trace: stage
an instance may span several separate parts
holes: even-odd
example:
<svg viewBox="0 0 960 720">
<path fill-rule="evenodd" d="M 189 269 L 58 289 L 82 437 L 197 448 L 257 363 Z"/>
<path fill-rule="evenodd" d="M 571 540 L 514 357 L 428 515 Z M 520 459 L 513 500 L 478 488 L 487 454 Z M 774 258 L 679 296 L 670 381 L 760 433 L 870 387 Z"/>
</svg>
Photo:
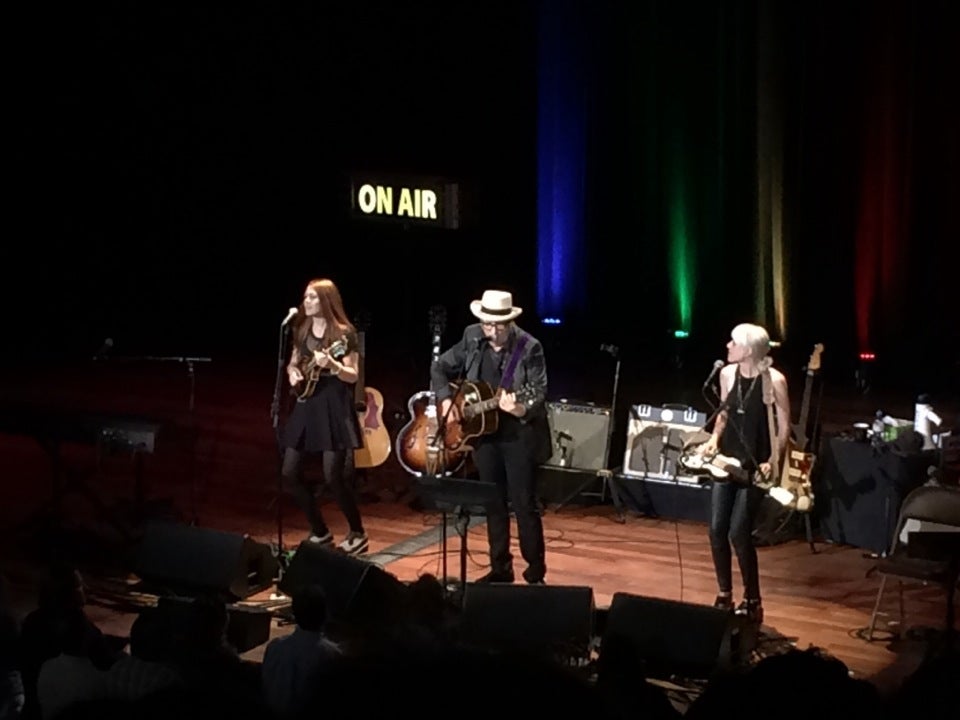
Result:
<svg viewBox="0 0 960 720">
<path fill-rule="evenodd" d="M 4 550 L 2 570 L 11 582 L 18 611 L 29 611 L 38 570 L 49 553 L 74 559 L 89 578 L 93 618 L 108 632 L 124 636 L 134 618 L 126 604 L 117 601 L 117 589 L 130 580 L 129 562 L 138 536 L 130 517 L 166 519 L 220 533 L 247 535 L 255 542 L 292 551 L 307 536 L 307 527 L 290 501 L 284 498 L 279 526 L 276 505 L 277 457 L 270 417 L 270 368 L 237 364 L 212 371 L 175 364 L 162 366 L 103 362 L 61 371 L 57 376 L 20 374 L 4 391 L 5 420 L 0 445 L 4 459 L 4 502 L 0 508 Z M 660 500 L 657 513 L 627 502 L 622 516 L 606 493 L 588 493 L 560 507 L 557 488 L 542 488 L 547 546 L 547 585 L 591 588 L 597 609 L 607 608 L 616 592 L 706 606 L 712 603 L 716 590 L 705 521 L 698 514 L 709 490 L 661 486 L 655 489 L 678 493 Z M 927 645 L 921 632 L 896 634 L 896 592 L 887 592 L 875 640 L 864 639 L 880 580 L 869 572 L 876 559 L 869 549 L 826 541 L 816 526 L 813 550 L 802 534 L 759 548 L 765 618 L 754 656 L 814 645 L 846 663 L 853 674 L 890 689 L 917 666 Z M 360 477 L 361 509 L 371 546 L 365 558 L 405 583 L 427 573 L 441 577 L 445 571 L 440 539 L 441 513 L 420 501 L 415 482 L 396 461 L 395 452 L 382 465 L 365 470 Z M 36 439 L 37 427 L 20 428 L 11 411 L 40 406 L 51 419 L 57 407 L 120 418 L 153 444 L 151 452 L 130 452 L 62 435 L 57 455 Z M 839 432 L 880 400 L 841 389 L 826 393 L 824 432 Z M 911 586 L 906 593 L 908 629 L 942 628 L 945 599 L 937 589 Z M 391 439 L 403 417 L 391 416 L 417 388 L 395 378 L 378 378 Z M 467 581 L 486 573 L 485 528 L 480 517 L 472 519 L 467 534 Z M 460 576 L 460 540 L 450 517 L 445 572 L 452 581 Z M 44 507 L 51 497 L 55 457 L 68 486 L 57 515 Z M 346 533 L 345 521 L 328 497 L 322 508 L 337 541 Z M 243 599 L 241 604 L 271 608 L 272 586 Z M 614 474 L 614 482 L 635 492 L 637 479 Z M 256 661 L 263 653 L 263 644 L 246 650 L 244 657 Z M 289 632 L 290 627 L 274 620 L 271 634 Z M 884 407 L 896 413 L 898 401 L 886 397 Z M 523 567 L 514 542 L 518 576 Z M 901 398 L 899 404 L 906 412 L 911 398 Z M 683 623 L 664 632 L 684 632 Z"/>
</svg>

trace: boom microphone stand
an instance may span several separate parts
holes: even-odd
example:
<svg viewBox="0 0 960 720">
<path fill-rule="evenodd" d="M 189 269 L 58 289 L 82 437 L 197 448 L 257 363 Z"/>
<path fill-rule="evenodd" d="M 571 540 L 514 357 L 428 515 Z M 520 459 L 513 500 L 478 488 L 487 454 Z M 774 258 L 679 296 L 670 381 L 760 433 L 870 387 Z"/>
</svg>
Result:
<svg viewBox="0 0 960 720">
<path fill-rule="evenodd" d="M 205 363 L 213 361 L 211 357 L 187 356 L 147 356 L 141 359 L 150 362 L 170 362 L 184 364 L 187 370 L 189 384 L 188 413 L 192 450 L 190 457 L 191 515 L 191 525 L 197 526 L 199 522 L 197 507 L 196 450 L 196 441 L 198 432 L 195 414 L 195 398 L 196 378 L 195 367 L 197 363 Z M 142 471 L 140 453 L 137 457 L 137 472 L 138 478 Z"/>
<path fill-rule="evenodd" d="M 605 497 L 605 492 L 609 491 L 616 510 L 618 523 L 625 523 L 626 519 L 619 493 L 613 473 L 607 466 L 609 462 L 609 454 L 615 423 L 616 401 L 617 401 L 621 361 L 618 347 L 611 344 L 601 344 L 600 350 L 609 354 L 616 360 L 610 410 L 610 422 L 608 428 L 603 458 L 602 457 L 604 468 L 596 473 L 596 477 L 600 477 L 602 481 L 601 498 Z M 569 495 L 559 503 L 554 512 L 558 512 L 584 491 L 594 478 L 589 477 Z"/>
<path fill-rule="evenodd" d="M 281 440 L 279 426 L 280 402 L 284 362 L 284 353 L 290 321 L 297 315 L 297 308 L 290 308 L 286 317 L 280 327 L 278 349 L 277 364 L 271 410 L 271 417 L 278 455 L 276 495 L 275 499 L 277 532 L 277 557 L 280 562 L 281 572 L 283 568 L 283 557 L 285 550 L 283 540 L 283 501 L 282 464 L 283 460 Z"/>
</svg>

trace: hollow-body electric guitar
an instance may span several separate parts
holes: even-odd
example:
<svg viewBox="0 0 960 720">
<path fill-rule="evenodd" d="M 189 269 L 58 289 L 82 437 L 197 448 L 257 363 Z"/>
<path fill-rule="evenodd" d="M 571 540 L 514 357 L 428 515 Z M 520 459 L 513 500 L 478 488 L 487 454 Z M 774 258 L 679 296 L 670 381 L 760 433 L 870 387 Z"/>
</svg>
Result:
<svg viewBox="0 0 960 720">
<path fill-rule="evenodd" d="M 460 470 L 466 462 L 466 454 L 449 449 L 458 442 L 456 425 L 445 424 L 443 437 L 438 437 L 440 422 L 435 394 L 428 389 L 416 393 L 409 398 L 408 405 L 411 419 L 399 432 L 395 441 L 398 461 L 405 470 L 415 476 L 448 476 Z M 446 317 L 445 308 L 435 307 L 430 309 L 430 325 L 432 333 L 432 362 L 436 362 L 440 355 L 440 344 Z"/>
</svg>

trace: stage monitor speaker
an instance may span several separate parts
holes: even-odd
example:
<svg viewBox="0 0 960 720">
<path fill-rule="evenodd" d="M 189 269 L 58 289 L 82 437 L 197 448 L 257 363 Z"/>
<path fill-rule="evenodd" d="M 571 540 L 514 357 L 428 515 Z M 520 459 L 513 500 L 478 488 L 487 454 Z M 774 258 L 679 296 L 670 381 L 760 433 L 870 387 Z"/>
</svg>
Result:
<svg viewBox="0 0 960 720">
<path fill-rule="evenodd" d="M 623 474 L 629 476 L 669 480 L 685 474 L 677 471 L 680 449 L 689 443 L 705 442 L 710 436 L 702 429 L 707 419 L 706 414 L 690 407 L 679 405 L 665 405 L 659 408 L 648 405 L 640 404 L 631 407 L 628 425 L 623 467 Z"/>
<path fill-rule="evenodd" d="M 605 622 L 600 649 L 601 657 L 605 650 L 618 656 L 638 656 L 643 662 L 647 676 L 663 678 L 674 675 L 690 678 L 706 678 L 719 668 L 730 668 L 737 660 L 740 641 L 739 622 L 736 616 L 727 611 L 704 605 L 646 597 L 619 592 L 614 594 Z"/>
<path fill-rule="evenodd" d="M 600 470 L 607 469 L 607 444 L 611 421 L 610 408 L 584 404 L 576 404 L 563 401 L 546 403 L 553 453 L 545 465 L 549 466 L 587 470 Z"/>
<path fill-rule="evenodd" d="M 460 640 L 472 646 L 491 650 L 549 657 L 586 657 L 593 636 L 594 598 L 592 587 L 575 586 L 526 585 L 471 583 L 465 589 L 460 618 Z"/>
<path fill-rule="evenodd" d="M 180 594 L 214 593 L 233 600 L 246 598 L 271 586 L 278 572 L 278 563 L 269 545 L 254 541 L 249 536 L 176 523 L 153 522 L 147 525 L 135 557 L 134 572 L 146 585 L 156 587 L 161 595 L 168 591 Z"/>
<path fill-rule="evenodd" d="M 288 596 L 294 596 L 302 586 L 315 583 L 322 587 L 326 596 L 328 617 L 333 620 L 349 620 L 360 618 L 375 620 L 384 620 L 397 617 L 406 610 L 407 588 L 396 577 L 370 562 L 305 539 L 298 547 L 289 565 L 278 584 L 278 589 Z"/>
</svg>

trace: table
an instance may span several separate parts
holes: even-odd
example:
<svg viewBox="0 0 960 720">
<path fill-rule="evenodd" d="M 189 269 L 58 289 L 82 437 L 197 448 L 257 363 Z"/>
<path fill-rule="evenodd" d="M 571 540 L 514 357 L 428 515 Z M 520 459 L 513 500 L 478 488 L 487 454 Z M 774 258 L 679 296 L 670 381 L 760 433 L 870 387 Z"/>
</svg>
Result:
<svg viewBox="0 0 960 720">
<path fill-rule="evenodd" d="M 934 450 L 910 454 L 897 453 L 891 443 L 885 443 L 875 446 L 868 442 L 858 442 L 842 435 L 824 439 L 812 479 L 815 495 L 814 511 L 819 520 L 821 532 L 825 541 L 846 544 L 882 555 L 889 550 L 903 498 L 912 490 L 928 481 L 928 468 L 937 464 L 938 452 Z"/>
</svg>

